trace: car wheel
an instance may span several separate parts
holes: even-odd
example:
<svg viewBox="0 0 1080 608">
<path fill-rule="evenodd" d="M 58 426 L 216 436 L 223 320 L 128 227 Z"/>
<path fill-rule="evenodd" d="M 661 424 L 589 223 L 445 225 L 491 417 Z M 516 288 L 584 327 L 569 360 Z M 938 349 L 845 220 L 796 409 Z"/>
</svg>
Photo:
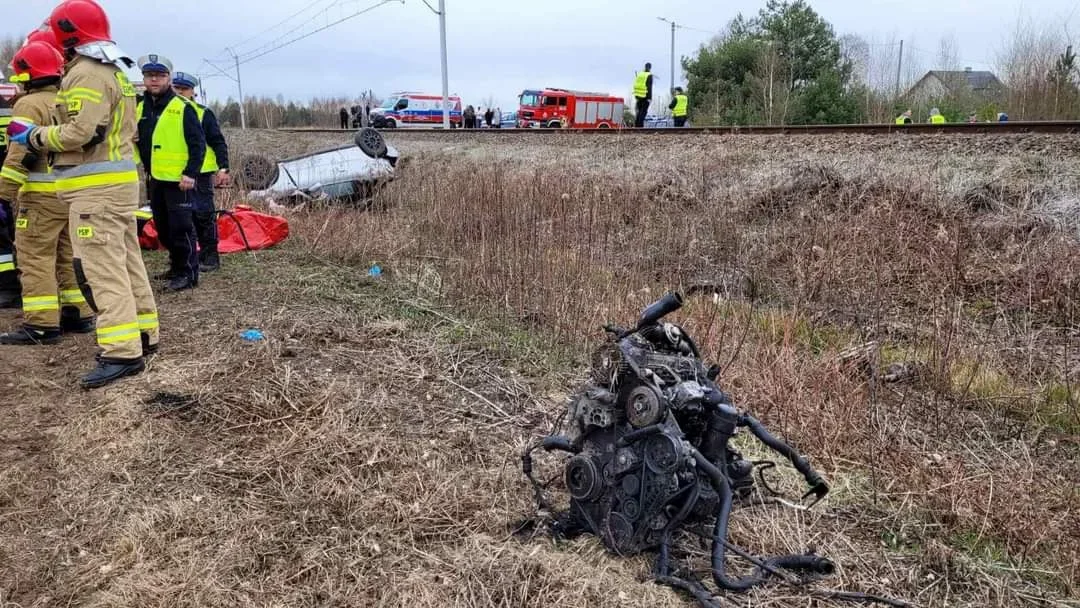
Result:
<svg viewBox="0 0 1080 608">
<path fill-rule="evenodd" d="M 270 187 L 279 178 L 279 169 L 277 164 L 265 156 L 259 155 L 251 155 L 240 158 L 239 171 L 236 176 L 239 185 L 245 190 L 262 190 Z"/>
<path fill-rule="evenodd" d="M 548 123 L 547 127 L 553 129 L 560 129 L 562 126 L 561 122 L 557 121 L 552 121 Z"/>
<path fill-rule="evenodd" d="M 379 158 L 387 154 L 387 146 L 383 137 L 378 131 L 372 128 L 366 128 L 359 131 L 354 137 L 355 144 L 367 155 L 373 158 Z"/>
</svg>

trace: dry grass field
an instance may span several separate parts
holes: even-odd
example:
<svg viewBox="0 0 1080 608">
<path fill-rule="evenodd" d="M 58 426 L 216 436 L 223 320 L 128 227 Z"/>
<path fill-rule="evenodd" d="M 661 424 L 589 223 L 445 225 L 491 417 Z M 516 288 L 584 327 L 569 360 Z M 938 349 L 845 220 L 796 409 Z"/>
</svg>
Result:
<svg viewBox="0 0 1080 608">
<path fill-rule="evenodd" d="M 927 607 L 1080 606 L 1080 142 L 1069 136 L 617 136 L 593 139 L 569 136 L 389 134 L 406 160 L 367 211 L 341 206 L 288 213 L 293 235 L 277 250 L 234 255 L 194 293 L 160 296 L 164 346 L 145 374 L 100 392 L 81 392 L 74 386 L 94 347 L 86 336 L 53 348 L 0 350 L 0 607 L 347 606 L 691 606 L 691 600 L 648 581 L 652 557 L 615 558 L 592 536 L 567 542 L 513 533 L 535 511 L 518 461 L 521 447 L 550 427 L 586 370 L 604 322 L 627 322 L 668 288 L 689 294 L 677 317 L 722 367 L 721 384 L 743 405 L 809 456 L 835 490 L 809 513 L 773 505 L 739 509 L 733 516 L 732 539 L 756 554 L 816 551 L 837 561 L 838 574 L 814 587 L 876 593 Z M 347 142 L 348 136 L 232 132 L 234 152 L 286 157 Z M 831 608 L 853 604 L 810 597 L 806 590 L 772 585 L 744 595 L 721 595 L 720 606 Z M 700 546 L 686 542 L 683 556 L 702 571 L 709 563 Z M 796 474 L 782 467 L 780 488 L 796 492 Z M 238 335 L 253 326 L 267 339 L 245 344 Z M 541 464 L 553 476 L 560 462 L 552 457 Z M 366 275 L 374 262 L 385 270 L 378 280 Z M 151 253 L 152 272 L 164 263 Z"/>
</svg>

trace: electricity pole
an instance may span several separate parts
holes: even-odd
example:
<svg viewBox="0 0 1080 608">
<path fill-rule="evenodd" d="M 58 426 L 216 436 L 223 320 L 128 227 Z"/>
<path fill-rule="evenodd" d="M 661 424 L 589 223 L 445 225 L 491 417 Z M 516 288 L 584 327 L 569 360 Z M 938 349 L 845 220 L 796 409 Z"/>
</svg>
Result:
<svg viewBox="0 0 1080 608">
<path fill-rule="evenodd" d="M 670 87 L 669 89 L 672 96 L 674 96 L 676 83 L 675 60 L 675 38 L 677 26 L 676 22 L 667 19 L 663 17 L 658 17 L 658 20 L 665 22 L 670 23 L 671 27 L 671 39 L 670 62 Z"/>
<path fill-rule="evenodd" d="M 899 56 L 896 80 L 896 97 L 898 101 L 900 97 L 901 76 L 903 61 L 903 47 L 904 43 L 901 39 L 899 46 Z"/>
<path fill-rule="evenodd" d="M 240 61 L 238 56 L 230 47 L 225 49 L 233 56 L 235 63 L 236 77 L 235 79 L 238 87 L 241 128 L 246 130 L 246 119 L 244 97 L 242 89 L 240 70 Z"/>
<path fill-rule="evenodd" d="M 449 88 L 448 83 L 448 65 L 446 35 L 446 17 L 445 0 L 439 0 L 440 41 L 441 49 L 442 95 L 443 93 L 443 128 L 449 130 L 450 128 Z"/>
</svg>

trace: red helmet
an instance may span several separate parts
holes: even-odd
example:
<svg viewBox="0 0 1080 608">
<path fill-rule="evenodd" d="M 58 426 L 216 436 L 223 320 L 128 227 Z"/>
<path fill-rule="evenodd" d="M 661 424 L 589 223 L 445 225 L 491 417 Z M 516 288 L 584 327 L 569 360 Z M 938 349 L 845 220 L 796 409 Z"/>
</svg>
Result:
<svg viewBox="0 0 1080 608">
<path fill-rule="evenodd" d="M 49 24 L 57 40 L 64 49 L 71 49 L 92 42 L 112 41 L 109 21 L 102 7 L 92 0 L 66 0 L 55 8 L 49 18 Z"/>
<path fill-rule="evenodd" d="M 15 74 L 11 79 L 16 82 L 27 82 L 49 77 L 58 77 L 62 76 L 65 63 L 63 56 L 52 46 L 46 42 L 34 41 L 25 45 L 15 54 L 11 64 Z"/>
<path fill-rule="evenodd" d="M 26 38 L 24 45 L 33 42 L 44 42 L 55 48 L 59 52 L 63 53 L 63 47 L 61 47 L 56 37 L 48 23 L 45 23 L 39 28 L 31 32 Z"/>
</svg>

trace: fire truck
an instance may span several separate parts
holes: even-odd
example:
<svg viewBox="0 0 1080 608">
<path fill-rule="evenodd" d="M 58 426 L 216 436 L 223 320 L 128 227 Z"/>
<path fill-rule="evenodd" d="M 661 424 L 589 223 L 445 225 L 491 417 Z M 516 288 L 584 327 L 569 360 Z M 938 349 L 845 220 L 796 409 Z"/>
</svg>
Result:
<svg viewBox="0 0 1080 608">
<path fill-rule="evenodd" d="M 625 99 L 602 93 L 585 92 L 554 88 L 539 90 L 524 90 L 519 97 L 518 126 L 524 128 L 584 128 L 609 129 L 622 127 Z"/>
<path fill-rule="evenodd" d="M 0 98 L 10 101 L 18 94 L 20 90 L 18 86 L 13 84 L 0 83 Z"/>
</svg>

